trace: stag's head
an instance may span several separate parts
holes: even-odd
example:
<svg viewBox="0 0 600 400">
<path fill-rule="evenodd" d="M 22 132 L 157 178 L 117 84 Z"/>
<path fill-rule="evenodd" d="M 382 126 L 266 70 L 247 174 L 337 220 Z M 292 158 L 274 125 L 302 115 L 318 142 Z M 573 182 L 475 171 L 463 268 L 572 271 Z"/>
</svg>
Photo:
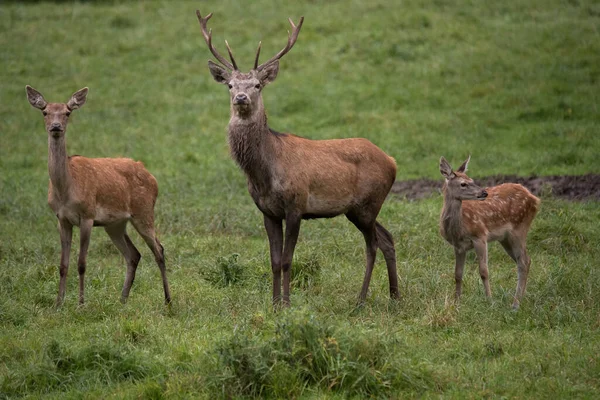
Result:
<svg viewBox="0 0 600 400">
<path fill-rule="evenodd" d="M 444 157 L 440 157 L 440 172 L 446 180 L 444 189 L 446 194 L 451 197 L 450 198 L 458 200 L 483 200 L 487 197 L 488 193 L 483 189 L 474 183 L 474 181 L 466 175 L 468 164 L 470 160 L 470 156 L 455 172 Z"/>
<path fill-rule="evenodd" d="M 81 89 L 73 94 L 67 103 L 47 103 L 40 92 L 26 84 L 26 90 L 29 103 L 34 107 L 41 110 L 44 118 L 46 130 L 51 137 L 58 138 L 65 134 L 69 117 L 72 111 L 82 106 L 86 101 L 88 91 L 87 87 Z"/>
<path fill-rule="evenodd" d="M 269 83 L 276 79 L 279 68 L 279 59 L 291 50 L 296 41 L 303 22 L 302 16 L 297 26 L 289 19 L 292 29 L 291 36 L 288 32 L 288 41 L 286 46 L 271 59 L 259 65 L 261 42 L 258 47 L 253 68 L 250 72 L 244 73 L 239 70 L 230 47 L 226 40 L 226 45 L 231 62 L 217 52 L 212 43 L 212 31 L 207 29 L 207 22 L 212 16 L 212 12 L 202 19 L 198 9 L 196 12 L 201 28 L 203 36 L 211 52 L 222 65 L 209 60 L 208 65 L 213 78 L 219 83 L 226 85 L 229 89 L 232 112 L 242 118 L 247 118 L 263 110 L 261 94 L 262 89 Z"/>
</svg>

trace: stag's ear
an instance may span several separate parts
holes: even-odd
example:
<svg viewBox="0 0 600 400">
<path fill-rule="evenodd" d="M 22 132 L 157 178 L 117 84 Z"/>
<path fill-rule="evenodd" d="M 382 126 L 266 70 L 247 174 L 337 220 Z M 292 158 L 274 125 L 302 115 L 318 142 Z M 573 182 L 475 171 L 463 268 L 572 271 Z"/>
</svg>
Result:
<svg viewBox="0 0 600 400">
<path fill-rule="evenodd" d="M 440 159 L 440 172 L 446 179 L 450 179 L 452 178 L 454 174 L 452 170 L 452 168 L 445 158 L 442 156 Z"/>
<path fill-rule="evenodd" d="M 457 172 L 463 173 L 467 171 L 468 167 L 468 164 L 470 160 L 470 155 L 469 155 L 466 161 L 464 161 L 462 165 L 457 169 Z"/>
<path fill-rule="evenodd" d="M 41 110 L 43 110 L 47 105 L 47 103 L 40 92 L 39 92 L 27 84 L 26 87 L 27 97 L 29 102 L 32 106 Z"/>
<path fill-rule="evenodd" d="M 213 77 L 216 82 L 224 84 L 228 84 L 231 78 L 231 75 L 229 71 L 223 67 L 209 60 L 208 65 L 210 71 Z"/>
<path fill-rule="evenodd" d="M 267 85 L 269 83 L 273 82 L 276 78 L 278 73 L 279 67 L 279 61 L 277 60 L 267 65 L 262 69 L 258 73 L 258 78 L 263 86 Z"/>
<path fill-rule="evenodd" d="M 89 88 L 85 87 L 84 87 L 73 94 L 67 103 L 67 107 L 71 110 L 73 110 L 77 109 L 81 107 L 85 104 Z"/>
</svg>

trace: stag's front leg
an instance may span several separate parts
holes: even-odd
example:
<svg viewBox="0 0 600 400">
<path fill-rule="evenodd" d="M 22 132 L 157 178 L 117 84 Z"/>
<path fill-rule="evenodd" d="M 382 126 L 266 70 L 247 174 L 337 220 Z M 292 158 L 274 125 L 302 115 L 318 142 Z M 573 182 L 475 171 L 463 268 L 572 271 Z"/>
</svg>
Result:
<svg viewBox="0 0 600 400">
<path fill-rule="evenodd" d="M 91 232 L 93 227 L 93 219 L 80 220 L 80 250 L 78 260 L 79 286 L 79 303 L 81 306 L 84 302 L 84 278 L 86 269 L 87 255 L 88 250 L 91 236 Z"/>
<path fill-rule="evenodd" d="M 484 286 L 486 297 L 491 298 L 491 293 L 489 280 L 488 261 L 488 255 L 487 242 L 482 240 L 477 240 L 473 242 L 475 251 L 478 259 L 480 276 Z"/>
<path fill-rule="evenodd" d="M 281 302 L 281 270 L 282 266 L 281 264 L 283 244 L 283 233 L 282 220 L 274 218 L 264 215 L 264 225 L 268 236 L 270 252 L 270 256 L 273 279 L 273 305 L 276 306 Z"/>
<path fill-rule="evenodd" d="M 59 307 L 64 301 L 66 289 L 66 280 L 68 272 L 70 254 L 72 239 L 72 224 L 65 220 L 63 221 L 59 220 L 59 228 L 61 243 L 61 258 L 59 272 L 60 276 L 59 289 L 56 301 L 56 306 Z"/>
<path fill-rule="evenodd" d="M 282 260 L 283 280 L 283 306 L 290 306 L 290 279 L 293 256 L 299 233 L 301 221 L 301 216 L 293 215 L 288 214 L 286 217 L 285 241 Z"/>
</svg>

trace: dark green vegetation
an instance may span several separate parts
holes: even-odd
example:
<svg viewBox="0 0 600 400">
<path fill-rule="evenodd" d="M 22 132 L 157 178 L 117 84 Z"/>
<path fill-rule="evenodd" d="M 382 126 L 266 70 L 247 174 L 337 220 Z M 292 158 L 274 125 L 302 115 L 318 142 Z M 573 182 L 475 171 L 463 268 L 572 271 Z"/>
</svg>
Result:
<svg viewBox="0 0 600 400">
<path fill-rule="evenodd" d="M 398 178 L 440 178 L 437 165 L 440 154 L 456 165 L 472 153 L 471 175 L 512 174 L 577 174 L 599 171 L 600 6 L 584 0 L 493 2 L 447 1 L 367 1 L 291 2 L 278 6 L 264 0 L 243 3 L 228 1 L 168 2 L 4 2 L 0 7 L 0 354 L 0 397 L 100 398 L 159 398 L 269 395 L 275 397 L 467 397 L 592 398 L 600 391 L 600 258 L 599 203 L 567 203 L 547 196 L 530 233 L 528 249 L 533 260 L 528 290 L 519 313 L 509 310 L 516 283 L 516 268 L 497 243 L 490 246 L 490 272 L 494 301 L 485 301 L 472 253 L 469 257 L 461 305 L 453 305 L 453 251 L 436 232 L 441 196 L 416 203 L 389 199 L 379 218 L 396 237 L 402 302 L 388 301 L 386 268 L 379 253 L 367 305 L 355 308 L 364 270 L 363 238 L 344 218 L 304 222 L 295 259 L 291 310 L 275 314 L 271 310 L 271 276 L 262 218 L 246 191 L 245 179 L 228 156 L 225 129 L 229 115 L 227 90 L 213 82 L 205 64 L 210 57 L 193 11 L 215 12 L 210 24 L 219 50 L 227 38 L 244 70 L 251 66 L 258 39 L 263 41 L 264 60 L 285 45 L 288 16 L 307 18 L 295 48 L 282 61 L 279 78 L 263 94 L 273 128 L 317 139 L 361 136 L 369 138 L 398 160 Z M 49 101 L 64 101 L 81 86 L 91 87 L 87 105 L 74 113 L 67 132 L 69 152 L 93 157 L 126 156 L 141 160 L 160 182 L 156 224 L 166 252 L 173 297 L 172 308 L 164 307 L 159 273 L 150 253 L 135 232 L 132 237 L 143 256 L 127 306 L 118 302 L 125 271 L 123 260 L 102 230 L 94 230 L 88 259 L 86 305 L 77 307 L 77 267 L 72 262 L 65 306 L 57 311 L 53 306 L 58 284 L 59 240 L 55 219 L 46 204 L 47 142 L 40 113 L 29 106 L 24 92 L 26 83 L 40 90 Z"/>
</svg>

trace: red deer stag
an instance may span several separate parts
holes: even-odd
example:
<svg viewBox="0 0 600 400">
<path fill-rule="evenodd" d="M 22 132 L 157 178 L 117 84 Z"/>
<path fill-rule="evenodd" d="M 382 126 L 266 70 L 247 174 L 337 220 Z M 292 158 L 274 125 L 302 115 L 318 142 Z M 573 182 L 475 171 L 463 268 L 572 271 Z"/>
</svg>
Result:
<svg viewBox="0 0 600 400">
<path fill-rule="evenodd" d="M 42 111 L 48 136 L 48 169 L 50 179 L 48 193 L 48 204 L 58 218 L 61 243 L 60 282 L 56 303 L 59 307 L 64 301 L 72 235 L 73 224 L 80 228 L 80 248 L 78 264 L 79 280 L 79 303 L 84 304 L 84 280 L 88 247 L 93 226 L 103 226 L 112 241 L 122 254 L 127 262 L 127 269 L 121 300 L 125 302 L 129 294 L 141 255 L 126 233 L 126 225 L 129 220 L 153 252 L 162 276 L 166 304 L 170 302 L 170 295 L 166 272 L 163 248 L 156 236 L 154 228 L 154 207 L 158 193 L 157 181 L 145 168 L 142 163 L 125 158 L 88 158 L 80 156 L 67 157 L 66 142 L 66 129 L 69 117 L 72 111 L 84 105 L 88 92 L 87 87 L 75 92 L 67 103 L 48 103 L 39 92 L 30 86 L 26 86 L 28 100 L 32 106 Z"/>
<path fill-rule="evenodd" d="M 246 175 L 250 194 L 264 217 L 264 225 L 268 236 L 273 277 L 273 302 L 276 306 L 281 302 L 286 306 L 290 304 L 290 269 L 302 219 L 328 218 L 343 214 L 363 233 L 366 244 L 366 270 L 359 300 L 365 301 L 378 247 L 383 251 L 387 266 L 391 298 L 399 298 L 395 250 L 392 235 L 375 220 L 396 177 L 396 166 L 394 160 L 366 139 L 311 140 L 290 134 L 277 132 L 269 128 L 261 93 L 265 86 L 276 79 L 279 68 L 279 61 L 295 44 L 303 22 L 303 16 L 297 26 L 289 19 L 293 30 L 285 47 L 265 63 L 259 65 L 260 43 L 258 47 L 253 69 L 248 73 L 241 72 L 238 68 L 230 48 L 226 43 L 231 63 L 213 48 L 211 32 L 206 27 L 212 13 L 204 18 L 196 11 L 202 33 L 210 51 L 223 66 L 208 60 L 209 70 L 216 81 L 227 86 L 230 94 L 231 116 L 228 127 L 228 138 L 231 155 Z M 281 277 L 283 271 L 283 296 L 281 296 Z M 285 219 L 285 243 L 282 223 Z"/>
<path fill-rule="evenodd" d="M 540 200 L 520 184 L 508 183 L 485 189 L 480 188 L 465 174 L 470 157 L 454 172 L 444 157 L 440 158 L 440 172 L 445 177 L 444 194 L 444 203 L 440 219 L 440 234 L 454 247 L 456 260 L 455 268 L 456 298 L 460 298 L 462 286 L 463 270 L 467 251 L 474 248 L 478 258 L 480 275 L 484 286 L 486 297 L 492 297 L 488 276 L 488 265 L 487 243 L 493 241 L 499 241 L 509 256 L 516 262 L 518 270 L 518 283 L 512 307 L 517 309 L 525 290 L 531 261 L 526 249 L 526 236 L 539 207 Z"/>
</svg>

